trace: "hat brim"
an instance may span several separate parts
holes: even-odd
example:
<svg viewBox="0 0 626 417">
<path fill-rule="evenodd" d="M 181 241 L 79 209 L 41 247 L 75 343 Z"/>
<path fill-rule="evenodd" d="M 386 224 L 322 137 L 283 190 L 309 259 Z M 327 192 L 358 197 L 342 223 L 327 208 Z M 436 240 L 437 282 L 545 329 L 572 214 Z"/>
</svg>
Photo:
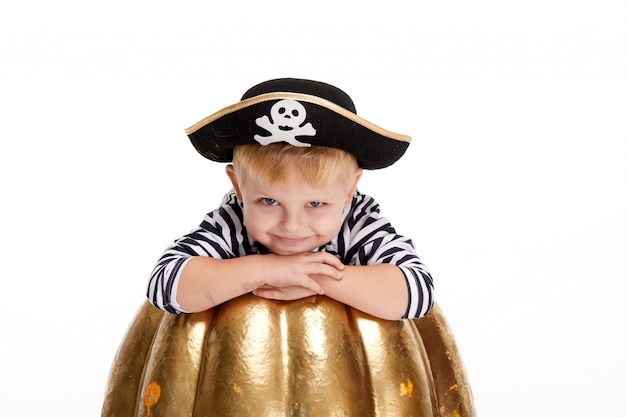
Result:
<svg viewBox="0 0 626 417">
<path fill-rule="evenodd" d="M 269 115 L 273 105 L 282 100 L 295 100 L 305 106 L 307 120 L 314 121 L 315 136 L 304 135 L 296 137 L 299 142 L 313 145 L 339 148 L 355 155 L 360 166 L 365 169 L 378 169 L 386 167 L 397 161 L 405 152 L 411 140 L 410 136 L 394 133 L 375 125 L 355 114 L 332 102 L 316 96 L 298 93 L 284 92 L 273 92 L 259 95 L 239 102 L 225 108 L 201 120 L 185 130 L 193 145 L 200 154 L 211 160 L 219 162 L 231 162 L 235 146 L 260 143 L 253 137 L 269 135 L 267 131 L 256 122 L 261 115 Z"/>
</svg>

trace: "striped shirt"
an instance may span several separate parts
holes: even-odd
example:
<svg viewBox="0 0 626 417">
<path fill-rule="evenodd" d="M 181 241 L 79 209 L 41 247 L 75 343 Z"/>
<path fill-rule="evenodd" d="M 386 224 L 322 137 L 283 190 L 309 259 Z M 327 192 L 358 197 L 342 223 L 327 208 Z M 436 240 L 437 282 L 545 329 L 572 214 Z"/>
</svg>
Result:
<svg viewBox="0 0 626 417">
<path fill-rule="evenodd" d="M 331 241 L 315 250 L 328 252 L 340 258 L 345 265 L 370 265 L 382 263 L 394 264 L 403 272 L 409 293 L 409 300 L 404 318 L 415 318 L 425 316 L 433 304 L 433 282 L 430 274 L 415 252 L 411 240 L 397 234 L 387 219 L 379 216 L 379 206 L 373 198 L 361 193 L 357 189 L 350 206 L 344 209 L 342 226 L 337 236 Z M 147 297 L 153 305 L 168 312 L 176 314 L 184 312 L 176 302 L 176 290 L 179 278 L 186 262 L 193 256 L 207 256 L 220 259 L 226 259 L 253 254 L 263 254 L 270 253 L 267 249 L 248 234 L 243 223 L 243 207 L 232 189 L 224 198 L 220 207 L 206 215 L 199 227 L 178 239 L 164 252 L 152 271 L 148 284 Z"/>
</svg>

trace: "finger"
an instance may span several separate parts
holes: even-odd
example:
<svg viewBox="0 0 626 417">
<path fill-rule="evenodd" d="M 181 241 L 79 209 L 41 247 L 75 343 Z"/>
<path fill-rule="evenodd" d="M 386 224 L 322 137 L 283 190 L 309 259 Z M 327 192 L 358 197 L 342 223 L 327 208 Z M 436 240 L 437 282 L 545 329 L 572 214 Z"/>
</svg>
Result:
<svg viewBox="0 0 626 417">
<path fill-rule="evenodd" d="M 288 262 L 295 261 L 299 263 L 314 263 L 325 264 L 331 266 L 337 270 L 341 272 L 344 268 L 344 266 L 340 259 L 333 255 L 329 253 L 325 252 L 307 252 L 294 255 L 285 255 L 278 259 L 281 260 L 283 259 Z"/>
<path fill-rule="evenodd" d="M 272 289 L 276 288 L 276 287 L 266 284 L 260 287 L 257 288 L 261 289 Z"/>
<path fill-rule="evenodd" d="M 344 269 L 344 266 L 340 259 L 333 255 L 329 253 L 325 252 L 318 252 L 323 263 L 327 265 L 329 265 L 340 271 Z"/>
<path fill-rule="evenodd" d="M 343 278 L 343 274 L 341 270 L 337 270 L 335 267 L 324 264 L 317 264 L 310 269 L 309 275 L 324 275 L 336 280 L 340 280 Z"/>
<path fill-rule="evenodd" d="M 281 293 L 279 290 L 271 289 L 263 289 L 259 288 L 252 291 L 253 295 L 263 298 L 272 299 L 282 299 L 278 297 Z"/>
<path fill-rule="evenodd" d="M 318 282 L 313 279 L 309 277 L 310 278 L 306 279 L 302 286 L 302 287 L 307 288 L 319 295 L 323 295 L 324 294 L 324 290 L 323 288 Z"/>
<path fill-rule="evenodd" d="M 313 295 L 317 294 L 316 293 L 307 288 L 298 286 L 292 286 L 290 287 L 285 287 L 278 289 L 257 289 L 253 291 L 253 295 L 263 298 L 278 300 L 292 300 L 301 298 Z"/>
</svg>

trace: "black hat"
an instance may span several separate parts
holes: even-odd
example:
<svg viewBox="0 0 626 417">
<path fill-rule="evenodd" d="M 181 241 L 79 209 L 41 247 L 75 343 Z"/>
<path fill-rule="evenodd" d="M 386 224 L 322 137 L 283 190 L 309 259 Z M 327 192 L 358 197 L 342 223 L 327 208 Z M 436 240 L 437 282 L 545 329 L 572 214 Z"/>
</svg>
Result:
<svg viewBox="0 0 626 417">
<path fill-rule="evenodd" d="M 240 102 L 227 107 L 205 118 L 185 130 L 196 150 L 206 158 L 219 162 L 232 162 L 234 146 L 249 144 L 266 144 L 284 142 L 296 146 L 308 147 L 312 145 L 339 148 L 355 155 L 360 166 L 365 169 L 377 169 L 386 167 L 394 163 L 404 154 L 411 140 L 410 136 L 393 133 L 377 126 L 358 116 L 353 102 L 345 92 L 331 85 L 317 81 L 289 78 L 284 78 L 264 82 L 253 87 L 244 94 Z"/>
</svg>

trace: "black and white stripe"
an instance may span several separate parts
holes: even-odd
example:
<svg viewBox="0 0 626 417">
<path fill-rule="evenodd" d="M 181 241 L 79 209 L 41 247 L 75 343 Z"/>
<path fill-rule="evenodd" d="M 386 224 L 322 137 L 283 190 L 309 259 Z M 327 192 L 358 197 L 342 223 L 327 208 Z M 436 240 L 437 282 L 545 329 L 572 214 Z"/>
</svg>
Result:
<svg viewBox="0 0 626 417">
<path fill-rule="evenodd" d="M 347 265 L 370 265 L 382 263 L 389 263 L 398 266 L 404 274 L 409 292 L 409 302 L 404 318 L 423 317 L 431 308 L 434 302 L 432 277 L 415 253 L 411 240 L 398 234 L 386 218 L 379 216 L 379 207 L 373 198 L 357 191 L 350 207 L 345 210 L 343 225 L 336 238 L 317 250 L 335 254 Z M 195 256 L 206 256 L 223 259 L 268 252 L 265 248 L 248 235 L 243 224 L 243 209 L 232 190 L 224 198 L 219 208 L 207 214 L 199 227 L 178 239 L 165 251 L 157 263 L 150 277 L 147 292 L 148 300 L 157 307 L 174 314 L 184 312 L 176 303 L 176 288 L 180 274 L 186 261 Z"/>
</svg>

